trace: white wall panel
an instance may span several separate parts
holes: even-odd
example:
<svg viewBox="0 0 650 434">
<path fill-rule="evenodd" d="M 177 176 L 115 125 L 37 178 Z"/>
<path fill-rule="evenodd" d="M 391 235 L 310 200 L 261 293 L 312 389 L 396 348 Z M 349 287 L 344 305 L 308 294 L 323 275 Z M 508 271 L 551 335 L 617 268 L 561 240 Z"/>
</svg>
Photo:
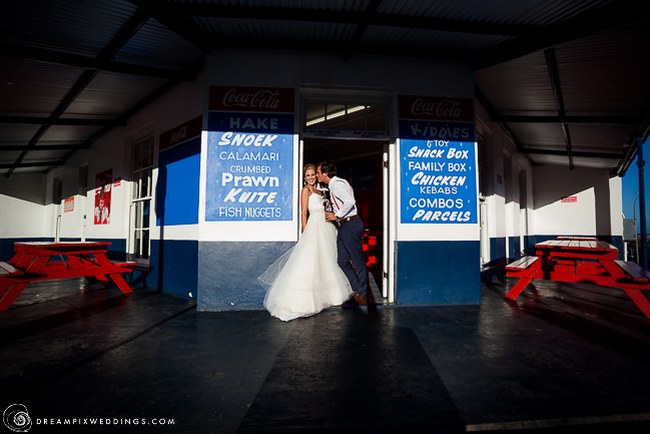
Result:
<svg viewBox="0 0 650 434">
<path fill-rule="evenodd" d="M 533 172 L 534 190 L 534 229 L 532 233 L 536 235 L 610 235 L 606 233 L 611 226 L 610 221 L 612 213 L 610 209 L 610 185 L 608 172 L 604 170 L 588 169 L 573 169 L 557 166 L 543 166 L 534 168 Z"/>
<path fill-rule="evenodd" d="M 52 209 L 56 207 L 52 205 L 44 205 L 21 199 L 8 195 L 0 194 L 0 238 L 11 238 L 30 237 L 37 238 L 49 236 L 50 229 L 49 226 Z"/>
</svg>

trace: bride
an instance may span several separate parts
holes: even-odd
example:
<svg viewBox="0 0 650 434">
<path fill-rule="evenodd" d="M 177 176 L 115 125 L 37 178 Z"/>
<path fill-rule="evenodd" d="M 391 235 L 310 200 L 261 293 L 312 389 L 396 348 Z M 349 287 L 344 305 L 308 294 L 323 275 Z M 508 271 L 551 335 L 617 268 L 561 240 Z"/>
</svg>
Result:
<svg viewBox="0 0 650 434">
<path fill-rule="evenodd" d="M 349 282 L 337 263 L 336 228 L 333 224 L 325 220 L 324 209 L 324 196 L 316 187 L 316 166 L 308 163 L 303 169 L 304 186 L 301 192 L 301 211 L 302 235 L 299 242 L 272 264 L 259 278 L 263 286 L 269 287 L 264 300 L 264 307 L 276 318 L 285 321 L 313 315 L 328 307 L 338 305 L 348 300 L 352 292 Z"/>
</svg>

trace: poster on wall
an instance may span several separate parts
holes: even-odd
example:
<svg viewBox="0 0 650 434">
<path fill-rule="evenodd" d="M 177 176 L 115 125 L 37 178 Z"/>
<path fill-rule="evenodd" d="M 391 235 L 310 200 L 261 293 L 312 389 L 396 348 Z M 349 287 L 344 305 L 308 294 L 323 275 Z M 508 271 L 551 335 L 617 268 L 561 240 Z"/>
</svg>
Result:
<svg viewBox="0 0 650 434">
<path fill-rule="evenodd" d="M 209 91 L 208 142 L 206 180 L 206 221 L 280 221 L 292 219 L 292 196 L 294 185 L 293 169 L 294 131 L 294 90 L 289 88 L 261 88 L 212 86 Z"/>
<path fill-rule="evenodd" d="M 399 110 L 401 206 L 401 223 L 469 224 L 478 222 L 478 209 L 476 157 L 473 116 L 473 103 L 471 99 L 409 96 L 399 96 Z"/>
<path fill-rule="evenodd" d="M 74 196 L 69 197 L 64 199 L 64 213 L 73 212 L 74 210 Z"/>
<path fill-rule="evenodd" d="M 101 225 L 110 223 L 111 195 L 112 186 L 113 182 L 112 177 L 112 169 L 97 173 L 96 178 L 94 212 L 94 225 Z"/>
</svg>

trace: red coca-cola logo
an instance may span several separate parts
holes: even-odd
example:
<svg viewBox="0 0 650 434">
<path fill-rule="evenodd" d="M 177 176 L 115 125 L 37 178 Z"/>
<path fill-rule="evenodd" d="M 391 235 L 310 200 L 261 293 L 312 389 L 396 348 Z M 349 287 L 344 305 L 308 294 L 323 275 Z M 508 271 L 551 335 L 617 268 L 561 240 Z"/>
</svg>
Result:
<svg viewBox="0 0 650 434">
<path fill-rule="evenodd" d="M 281 98 L 281 92 L 277 90 L 260 89 L 253 92 L 239 91 L 235 88 L 234 88 L 227 91 L 223 96 L 222 103 L 224 107 L 246 107 L 252 109 L 256 109 L 277 110 L 280 106 Z"/>
<path fill-rule="evenodd" d="M 450 99 L 444 99 L 437 101 L 419 99 L 414 100 L 411 106 L 411 113 L 414 115 L 430 115 L 442 118 L 461 118 L 462 114 L 462 101 Z"/>
</svg>

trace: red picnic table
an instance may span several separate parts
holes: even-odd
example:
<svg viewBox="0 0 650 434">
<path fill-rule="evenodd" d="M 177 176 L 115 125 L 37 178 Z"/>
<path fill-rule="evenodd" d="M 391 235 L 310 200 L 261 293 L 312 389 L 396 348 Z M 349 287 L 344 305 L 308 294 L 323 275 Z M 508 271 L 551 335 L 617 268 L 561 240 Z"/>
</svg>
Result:
<svg viewBox="0 0 650 434">
<path fill-rule="evenodd" d="M 80 277 L 93 277 L 107 283 L 109 278 L 118 286 L 122 293 L 131 293 L 132 289 L 122 276 L 123 273 L 130 273 L 135 262 L 113 262 L 107 257 L 109 242 L 15 242 L 14 246 L 15 254 L 8 262 L 0 262 L 0 311 L 6 310 L 27 286 L 31 282 L 36 281 Z"/>
<path fill-rule="evenodd" d="M 618 249 L 609 243 L 592 238 L 584 237 L 559 237 L 554 240 L 549 240 L 535 244 L 535 256 L 525 256 L 506 266 L 506 276 L 519 278 L 518 282 L 506 293 L 506 298 L 513 300 L 535 279 L 539 279 L 573 283 L 581 282 L 622 289 L 642 312 L 645 316 L 650 318 L 650 302 L 642 292 L 650 289 L 650 273 L 633 262 L 618 260 Z"/>
</svg>

